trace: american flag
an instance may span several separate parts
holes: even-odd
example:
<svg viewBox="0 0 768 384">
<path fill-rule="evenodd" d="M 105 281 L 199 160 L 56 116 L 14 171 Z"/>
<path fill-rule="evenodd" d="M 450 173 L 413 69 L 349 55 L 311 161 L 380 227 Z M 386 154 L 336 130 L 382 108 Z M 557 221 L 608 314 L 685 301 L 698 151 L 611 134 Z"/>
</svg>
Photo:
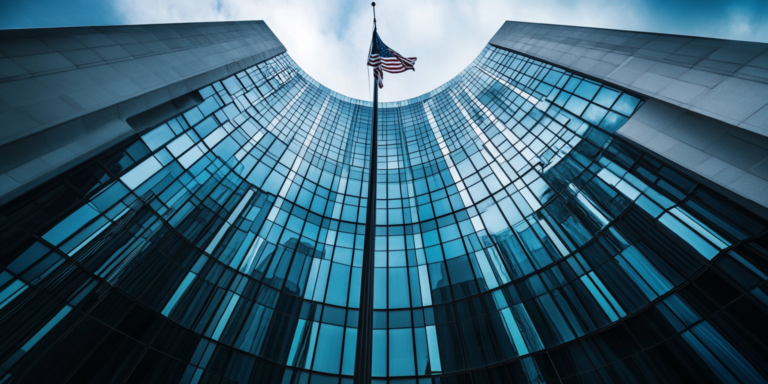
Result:
<svg viewBox="0 0 768 384">
<path fill-rule="evenodd" d="M 400 73 L 410 69 L 415 71 L 414 67 L 417 57 L 408 58 L 404 57 L 388 47 L 384 44 L 378 35 L 376 29 L 374 29 L 370 53 L 368 61 L 368 66 L 374 67 L 374 75 L 377 76 L 379 88 L 383 88 L 383 71 L 391 73 Z"/>
</svg>

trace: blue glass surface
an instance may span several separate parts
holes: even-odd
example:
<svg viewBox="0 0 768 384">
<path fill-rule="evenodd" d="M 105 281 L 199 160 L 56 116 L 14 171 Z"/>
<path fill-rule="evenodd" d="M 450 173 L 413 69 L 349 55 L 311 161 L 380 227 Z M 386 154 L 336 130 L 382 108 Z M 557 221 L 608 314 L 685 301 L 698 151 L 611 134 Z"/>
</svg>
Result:
<svg viewBox="0 0 768 384">
<path fill-rule="evenodd" d="M 237 376 L 235 367 L 278 367 L 268 381 L 315 382 L 350 380 L 355 366 L 367 204 L 376 205 L 376 210 L 374 277 L 373 373 L 375 378 L 429 381 L 432 376 L 491 371 L 504 364 L 517 367 L 516 378 L 533 382 L 551 380 L 552 364 L 573 377 L 557 354 L 605 334 L 615 335 L 640 316 L 657 316 L 722 379 L 759 380 L 762 374 L 716 328 L 706 328 L 696 294 L 678 294 L 703 267 L 722 262 L 722 275 L 749 290 L 767 279 L 758 251 L 733 252 L 732 247 L 752 232 L 713 207 L 694 183 L 613 135 L 643 102 L 635 96 L 532 59 L 488 46 L 466 70 L 438 89 L 414 99 L 379 105 L 376 202 L 368 194 L 372 107 L 369 102 L 347 98 L 319 85 L 283 54 L 199 90 L 203 103 L 153 129 L 103 164 L 114 174 L 62 215 L 51 218 L 0 275 L 0 308 L 33 308 L 20 299 L 79 270 L 95 283 L 73 284 L 54 310 L 43 311 L 12 352 L 35 350 L 54 329 L 73 325 L 69 318 L 87 313 L 112 328 L 116 321 L 82 309 L 64 312 L 88 294 L 115 288 L 168 325 L 188 331 L 198 339 L 182 369 L 185 381 L 226 365 L 228 378 Z M 143 343 L 151 343 L 131 333 L 121 324 L 121 331 Z"/>
</svg>

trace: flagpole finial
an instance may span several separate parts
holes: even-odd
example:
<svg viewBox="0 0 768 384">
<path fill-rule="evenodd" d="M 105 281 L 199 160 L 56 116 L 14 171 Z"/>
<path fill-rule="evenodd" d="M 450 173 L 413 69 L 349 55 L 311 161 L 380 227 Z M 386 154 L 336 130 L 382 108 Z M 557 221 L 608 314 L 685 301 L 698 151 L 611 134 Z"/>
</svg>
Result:
<svg viewBox="0 0 768 384">
<path fill-rule="evenodd" d="M 375 9 L 376 4 L 377 3 L 373 2 L 371 4 L 373 8 L 374 20 L 373 19 L 374 23 L 375 24 L 376 24 Z"/>
</svg>

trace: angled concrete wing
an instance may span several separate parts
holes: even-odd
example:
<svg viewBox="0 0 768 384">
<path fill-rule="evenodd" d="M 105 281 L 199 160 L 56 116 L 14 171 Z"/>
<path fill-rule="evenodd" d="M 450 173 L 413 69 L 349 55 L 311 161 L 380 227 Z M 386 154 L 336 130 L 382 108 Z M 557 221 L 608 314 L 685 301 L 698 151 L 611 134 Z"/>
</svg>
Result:
<svg viewBox="0 0 768 384">
<path fill-rule="evenodd" d="M 721 191 L 733 192 L 731 196 L 743 203 L 761 210 L 768 205 L 768 44 L 676 35 L 516 22 L 507 21 L 489 43 L 569 69 L 597 80 L 613 84 L 647 97 L 647 104 L 620 130 L 619 134 L 685 169 L 692 175 Z"/>
<path fill-rule="evenodd" d="M 284 52 L 285 48 L 262 20 L 241 22 L 119 26 L 0 31 L 0 165 L 0 202 L 4 202 L 80 162 L 148 127 L 140 122 L 133 127 L 126 123 L 127 118 L 160 106 L 155 111 L 159 118 L 179 112 L 194 103 L 194 98 L 184 98 L 190 92 Z"/>
</svg>

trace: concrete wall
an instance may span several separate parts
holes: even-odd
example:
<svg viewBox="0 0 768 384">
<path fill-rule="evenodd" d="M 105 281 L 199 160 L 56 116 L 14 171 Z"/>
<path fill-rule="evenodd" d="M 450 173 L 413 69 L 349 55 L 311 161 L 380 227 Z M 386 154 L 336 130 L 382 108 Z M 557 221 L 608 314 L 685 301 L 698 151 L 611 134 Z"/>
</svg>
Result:
<svg viewBox="0 0 768 384">
<path fill-rule="evenodd" d="M 134 135 L 146 127 L 131 126 L 125 122 L 127 118 L 161 105 L 172 106 L 190 92 L 286 51 L 284 46 L 263 21 L 229 22 L 15 30 L 0 31 L 0 204 L 59 174 L 104 149 Z"/>
<path fill-rule="evenodd" d="M 729 196 L 748 207 L 754 207 L 749 203 L 755 203 L 763 208 L 768 208 L 768 137 L 757 134 L 686 110 L 654 99 L 649 99 L 617 133 L 622 136 L 682 168 L 691 176 L 722 192 L 730 191 L 737 196 Z M 755 209 L 764 213 L 768 211 Z"/>
<path fill-rule="evenodd" d="M 553 64 L 605 83 L 614 85 L 644 96 L 648 100 L 618 133 L 622 136 L 681 168 L 690 175 L 741 202 L 761 210 L 768 207 L 768 44 L 637 32 L 514 22 L 506 22 L 489 43 Z"/>
</svg>

